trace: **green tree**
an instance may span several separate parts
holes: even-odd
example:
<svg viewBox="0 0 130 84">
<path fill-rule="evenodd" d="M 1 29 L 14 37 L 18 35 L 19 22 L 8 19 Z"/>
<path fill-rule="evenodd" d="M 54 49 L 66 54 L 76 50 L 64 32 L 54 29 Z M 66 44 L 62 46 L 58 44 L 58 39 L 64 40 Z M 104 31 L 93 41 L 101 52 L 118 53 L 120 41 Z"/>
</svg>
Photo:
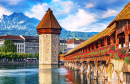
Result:
<svg viewBox="0 0 130 84">
<path fill-rule="evenodd" d="M 9 59 L 13 58 L 13 52 L 7 52 L 6 54 L 6 58 Z"/>
<path fill-rule="evenodd" d="M 29 53 L 27 57 L 32 58 L 33 58 L 33 57 L 32 53 Z"/>
<path fill-rule="evenodd" d="M 39 53 L 35 53 L 34 56 L 35 59 L 36 57 L 39 61 Z"/>
<path fill-rule="evenodd" d="M 22 53 L 20 54 L 22 58 L 27 58 L 27 54 L 26 53 Z"/>
<path fill-rule="evenodd" d="M 16 48 L 15 44 L 10 40 L 5 40 L 3 46 L 1 47 L 1 51 L 6 53 L 7 52 L 16 52 L 17 49 Z"/>
</svg>

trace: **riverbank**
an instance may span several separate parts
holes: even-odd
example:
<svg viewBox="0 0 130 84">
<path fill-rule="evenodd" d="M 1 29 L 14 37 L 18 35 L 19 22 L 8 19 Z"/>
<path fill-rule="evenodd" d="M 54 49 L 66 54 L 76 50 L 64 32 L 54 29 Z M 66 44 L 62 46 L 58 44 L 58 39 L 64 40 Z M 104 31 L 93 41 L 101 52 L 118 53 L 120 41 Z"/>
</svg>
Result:
<svg viewBox="0 0 130 84">
<path fill-rule="evenodd" d="M 2 66 L 3 64 L 3 66 L 16 65 L 21 65 L 34 64 L 39 64 L 39 62 L 0 62 L 0 66 Z"/>
</svg>

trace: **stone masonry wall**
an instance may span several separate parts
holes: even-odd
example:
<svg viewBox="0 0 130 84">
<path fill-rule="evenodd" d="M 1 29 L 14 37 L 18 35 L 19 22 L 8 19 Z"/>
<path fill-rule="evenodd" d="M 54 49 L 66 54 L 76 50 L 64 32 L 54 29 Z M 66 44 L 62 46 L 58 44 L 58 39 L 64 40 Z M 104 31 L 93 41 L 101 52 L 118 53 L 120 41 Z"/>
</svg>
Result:
<svg viewBox="0 0 130 84">
<path fill-rule="evenodd" d="M 42 34 L 40 35 L 39 36 L 39 64 L 51 64 L 51 34 Z"/>
<path fill-rule="evenodd" d="M 52 55 L 52 59 L 51 60 L 52 64 L 58 64 L 58 60 L 59 48 L 59 35 L 56 34 L 52 34 L 51 38 L 52 36 L 52 41 L 51 45 L 52 43 L 51 49 L 52 47 L 51 52 L 53 53 L 51 53 Z"/>
<path fill-rule="evenodd" d="M 58 64 L 58 60 L 59 48 L 59 35 L 53 34 L 43 34 L 39 35 L 39 64 Z"/>
</svg>

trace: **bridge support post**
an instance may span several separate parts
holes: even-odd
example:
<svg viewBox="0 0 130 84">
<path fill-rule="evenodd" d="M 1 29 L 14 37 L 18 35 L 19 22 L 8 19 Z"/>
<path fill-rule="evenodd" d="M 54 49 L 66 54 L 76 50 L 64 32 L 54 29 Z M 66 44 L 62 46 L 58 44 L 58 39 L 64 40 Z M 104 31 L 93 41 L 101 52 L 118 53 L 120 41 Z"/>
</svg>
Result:
<svg viewBox="0 0 130 84">
<path fill-rule="evenodd" d="M 75 65 L 73 61 L 72 64 L 72 69 L 73 71 L 75 67 L 73 66 Z"/>
<path fill-rule="evenodd" d="M 111 64 L 109 64 L 108 69 L 108 83 L 111 83 L 112 75 L 113 69 L 113 65 Z"/>
<path fill-rule="evenodd" d="M 73 71 L 73 62 L 71 62 L 71 68 Z"/>
<path fill-rule="evenodd" d="M 98 78 L 97 77 L 98 69 L 98 62 L 96 62 L 95 65 L 94 75 L 94 79 Z"/>
<path fill-rule="evenodd" d="M 73 70 L 75 70 L 76 64 L 77 63 L 73 62 Z"/>
<path fill-rule="evenodd" d="M 83 73 L 84 67 L 83 68 L 83 63 L 82 61 L 80 68 L 80 73 Z"/>
<path fill-rule="evenodd" d="M 67 67 L 68 67 L 68 63 L 69 62 L 65 61 L 64 66 Z"/>
<path fill-rule="evenodd" d="M 126 77 L 126 73 L 123 73 L 123 84 L 127 84 Z"/>
<path fill-rule="evenodd" d="M 71 63 L 69 61 L 68 65 L 69 67 L 67 68 L 71 68 Z"/>
<path fill-rule="evenodd" d="M 65 62 L 65 67 L 68 67 L 68 61 Z"/>
<path fill-rule="evenodd" d="M 72 69 L 72 62 L 70 62 L 70 69 Z"/>
<path fill-rule="evenodd" d="M 91 75 L 90 74 L 90 62 L 88 62 L 87 67 L 87 76 Z"/>
<path fill-rule="evenodd" d="M 76 61 L 74 64 L 74 70 L 77 70 L 78 68 Z"/>
<path fill-rule="evenodd" d="M 108 64 L 105 64 L 104 67 L 104 71 L 105 79 L 109 78 L 108 77 L 108 73 L 107 75 L 108 71 Z"/>
</svg>

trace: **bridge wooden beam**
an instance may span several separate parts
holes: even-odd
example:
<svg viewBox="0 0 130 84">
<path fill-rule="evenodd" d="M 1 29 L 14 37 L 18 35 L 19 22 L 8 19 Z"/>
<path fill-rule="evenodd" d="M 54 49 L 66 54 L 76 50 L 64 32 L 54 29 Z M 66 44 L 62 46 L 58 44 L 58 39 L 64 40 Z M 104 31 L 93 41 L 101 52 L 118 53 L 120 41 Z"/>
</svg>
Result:
<svg viewBox="0 0 130 84">
<path fill-rule="evenodd" d="M 127 19 L 125 26 L 125 33 L 124 31 L 125 35 L 125 46 L 127 50 L 128 53 L 129 49 L 129 41 L 128 28 L 128 21 Z"/>
<path fill-rule="evenodd" d="M 109 45 L 107 43 L 107 38 L 106 36 L 104 42 L 105 46 Z"/>
<path fill-rule="evenodd" d="M 101 39 L 99 39 L 98 42 L 98 48 L 102 47 L 101 46 Z"/>
<path fill-rule="evenodd" d="M 96 42 L 94 42 L 94 49 L 96 49 Z"/>
<path fill-rule="evenodd" d="M 113 33 L 110 37 L 110 44 L 114 44 L 114 35 Z"/>
</svg>

